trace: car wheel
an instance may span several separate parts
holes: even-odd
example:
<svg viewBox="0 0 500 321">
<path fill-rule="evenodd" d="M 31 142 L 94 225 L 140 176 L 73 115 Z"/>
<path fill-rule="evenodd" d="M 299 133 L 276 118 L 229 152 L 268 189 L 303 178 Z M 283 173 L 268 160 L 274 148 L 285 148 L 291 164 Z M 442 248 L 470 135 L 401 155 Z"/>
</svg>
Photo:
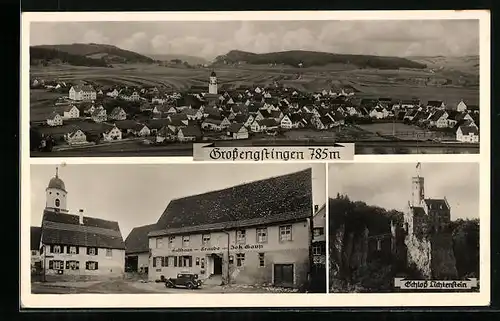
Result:
<svg viewBox="0 0 500 321">
<path fill-rule="evenodd" d="M 189 288 L 187 289 L 194 289 L 194 285 L 192 283 L 188 283 L 187 287 Z"/>
</svg>

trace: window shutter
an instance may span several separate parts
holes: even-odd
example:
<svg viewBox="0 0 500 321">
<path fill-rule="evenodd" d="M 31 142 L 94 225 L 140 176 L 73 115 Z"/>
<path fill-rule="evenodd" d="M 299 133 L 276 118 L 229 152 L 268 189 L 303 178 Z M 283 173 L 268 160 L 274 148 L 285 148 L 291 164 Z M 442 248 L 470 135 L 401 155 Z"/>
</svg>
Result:
<svg viewBox="0 0 500 321">
<path fill-rule="evenodd" d="M 164 257 L 165 265 L 165 267 L 168 267 L 169 266 L 168 261 L 168 257 Z"/>
<path fill-rule="evenodd" d="M 49 269 L 53 269 L 53 262 L 51 259 L 49 262 Z"/>
<path fill-rule="evenodd" d="M 79 246 L 76 246 L 76 254 L 79 254 Z"/>
<path fill-rule="evenodd" d="M 86 265 L 86 270 L 89 270 L 89 263 L 87 260 Z"/>
<path fill-rule="evenodd" d="M 98 268 L 98 263 L 96 260 L 95 265 L 95 270 L 99 269 Z"/>
<path fill-rule="evenodd" d="M 76 269 L 79 270 L 79 261 L 76 261 Z"/>
<path fill-rule="evenodd" d="M 69 269 L 69 261 L 66 261 L 66 269 Z"/>
<path fill-rule="evenodd" d="M 51 245 L 47 246 L 49 247 L 49 251 L 47 252 L 52 253 L 53 253 L 53 246 Z"/>
<path fill-rule="evenodd" d="M 161 266 L 164 267 L 165 265 L 165 257 L 161 257 Z"/>
<path fill-rule="evenodd" d="M 177 262 L 178 264 L 177 260 L 177 256 L 174 256 L 174 267 L 177 267 L 178 266 Z"/>
<path fill-rule="evenodd" d="M 153 267 L 156 267 L 156 257 L 153 257 Z"/>
<path fill-rule="evenodd" d="M 86 249 L 86 254 L 89 255 L 90 253 L 90 249 L 88 246 Z"/>
</svg>

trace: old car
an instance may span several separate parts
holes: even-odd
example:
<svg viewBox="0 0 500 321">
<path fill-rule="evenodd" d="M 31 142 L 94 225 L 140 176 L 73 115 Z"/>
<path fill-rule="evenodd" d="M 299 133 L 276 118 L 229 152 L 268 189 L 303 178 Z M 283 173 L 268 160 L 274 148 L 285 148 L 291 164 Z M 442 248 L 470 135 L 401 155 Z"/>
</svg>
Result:
<svg viewBox="0 0 500 321">
<path fill-rule="evenodd" d="M 165 281 L 165 285 L 167 288 L 184 287 L 191 289 L 196 289 L 202 286 L 202 281 L 198 279 L 198 275 L 197 274 L 189 273 L 179 273 L 176 278 L 169 278 Z"/>
</svg>

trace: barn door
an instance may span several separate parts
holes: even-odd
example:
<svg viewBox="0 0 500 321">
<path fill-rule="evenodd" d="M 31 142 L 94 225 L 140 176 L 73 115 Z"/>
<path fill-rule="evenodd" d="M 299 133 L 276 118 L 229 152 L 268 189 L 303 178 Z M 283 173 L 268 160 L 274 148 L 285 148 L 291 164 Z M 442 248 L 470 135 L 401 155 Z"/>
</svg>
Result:
<svg viewBox="0 0 500 321">
<path fill-rule="evenodd" d="M 274 284 L 277 286 L 289 287 L 294 285 L 294 269 L 293 264 L 275 264 L 274 267 Z"/>
</svg>

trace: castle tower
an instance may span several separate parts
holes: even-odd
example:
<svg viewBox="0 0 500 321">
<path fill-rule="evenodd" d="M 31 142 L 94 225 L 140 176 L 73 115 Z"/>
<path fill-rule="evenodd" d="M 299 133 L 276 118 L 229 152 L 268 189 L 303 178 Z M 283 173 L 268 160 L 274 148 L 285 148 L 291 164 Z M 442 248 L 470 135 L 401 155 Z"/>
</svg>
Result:
<svg viewBox="0 0 500 321">
<path fill-rule="evenodd" d="M 414 265 L 423 277 L 427 278 L 442 279 L 455 278 L 457 275 L 456 262 L 454 254 L 452 233 L 448 230 L 432 228 L 436 223 L 436 217 L 439 217 L 439 221 L 450 216 L 449 211 L 449 206 L 446 200 L 442 199 L 425 199 L 424 188 L 424 179 L 420 173 L 421 166 L 419 162 L 416 167 L 417 173 L 415 177 L 412 177 L 412 192 L 411 199 L 408 203 L 409 207 L 405 215 L 405 243 L 407 250 L 407 262 Z"/>
<path fill-rule="evenodd" d="M 67 193 L 64 182 L 59 178 L 58 173 L 58 168 L 56 168 L 56 172 L 55 176 L 50 180 L 47 188 L 46 189 L 46 204 L 45 209 L 54 211 L 59 212 L 68 213 L 67 204 Z"/>
<path fill-rule="evenodd" d="M 213 71 L 212 70 L 209 80 L 209 94 L 217 94 L 218 89 L 217 88 L 217 80 L 216 73 Z"/>
<path fill-rule="evenodd" d="M 419 207 L 424 199 L 425 198 L 424 185 L 424 178 L 420 176 L 421 165 L 419 162 L 416 166 L 417 171 L 417 175 L 414 177 L 412 177 L 412 196 L 410 206 L 413 207 Z"/>
</svg>

